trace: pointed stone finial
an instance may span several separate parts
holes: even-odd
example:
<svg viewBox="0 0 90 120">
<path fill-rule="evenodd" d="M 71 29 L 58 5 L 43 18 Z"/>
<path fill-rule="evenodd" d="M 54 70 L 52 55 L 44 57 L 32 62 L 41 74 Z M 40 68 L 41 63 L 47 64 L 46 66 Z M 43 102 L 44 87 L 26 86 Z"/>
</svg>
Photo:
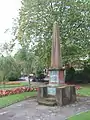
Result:
<svg viewBox="0 0 90 120">
<path fill-rule="evenodd" d="M 60 45 L 60 41 L 59 37 L 60 39 L 59 32 L 59 27 L 57 21 L 55 21 L 53 25 L 53 36 L 52 45 L 51 58 L 51 68 L 61 68 L 62 64 L 61 66 L 61 60 L 60 62 L 61 58 L 61 53 L 60 49 L 61 50 Z"/>
</svg>

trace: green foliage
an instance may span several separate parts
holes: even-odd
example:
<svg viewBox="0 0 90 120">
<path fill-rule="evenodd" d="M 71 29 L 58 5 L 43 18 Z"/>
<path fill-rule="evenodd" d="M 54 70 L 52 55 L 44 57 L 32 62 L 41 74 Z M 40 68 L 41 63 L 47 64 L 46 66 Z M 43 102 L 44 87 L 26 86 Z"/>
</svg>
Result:
<svg viewBox="0 0 90 120">
<path fill-rule="evenodd" d="M 83 83 L 84 79 L 83 81 L 83 70 L 78 70 L 76 71 L 75 72 L 75 83 Z"/>
<path fill-rule="evenodd" d="M 7 79 L 10 81 L 14 81 L 18 80 L 19 76 L 20 78 L 20 73 L 17 71 L 10 71 L 7 76 Z"/>
<path fill-rule="evenodd" d="M 76 82 L 75 81 L 75 69 L 72 67 L 68 68 L 66 70 L 65 82 L 72 83 Z"/>
<path fill-rule="evenodd" d="M 39 67 L 36 72 L 36 75 L 39 76 L 43 73 L 43 69 Z"/>
<path fill-rule="evenodd" d="M 84 68 L 83 72 L 89 74 L 90 72 L 90 65 L 85 65 Z"/>
<path fill-rule="evenodd" d="M 62 0 L 22 0 L 22 6 L 20 10 L 19 24 L 18 29 L 18 34 L 16 34 L 16 36 L 22 46 L 28 44 L 28 46 L 32 46 L 31 47 L 34 52 L 37 57 L 38 55 L 38 63 L 39 61 L 42 65 L 40 66 L 44 66 L 44 65 L 48 67 L 50 66 L 51 47 L 52 33 L 52 29 L 54 21 L 58 21 L 60 29 L 60 36 L 62 47 L 63 62 L 67 61 L 65 60 L 75 61 L 79 59 L 80 57 L 84 57 L 88 54 L 90 53 L 90 48 L 89 50 L 90 42 L 90 18 L 89 20 L 90 14 L 90 1 L 86 1 L 74 0 L 70 1 Z"/>
<path fill-rule="evenodd" d="M 37 72 L 36 71 L 38 65 L 38 61 L 37 63 L 38 59 L 38 58 L 31 49 L 30 50 L 28 46 L 23 46 L 16 54 L 15 56 L 14 56 L 16 60 L 21 67 L 21 69 L 23 73 L 28 75 L 29 74 L 33 72 Z"/>
<path fill-rule="evenodd" d="M 85 82 L 85 83 L 90 82 L 90 65 L 85 65 L 84 68 L 83 72 L 82 75 L 83 73 L 83 78 Z"/>
<path fill-rule="evenodd" d="M 1 57 L 0 58 L 0 79 L 1 77 L 0 81 L 4 81 L 3 82 L 6 80 L 9 80 L 10 76 L 11 75 L 13 74 L 11 73 L 16 74 L 16 72 L 19 76 L 21 72 L 19 65 L 16 63 L 15 59 L 14 59 L 10 56 L 5 57 L 3 56 Z"/>
<path fill-rule="evenodd" d="M 88 65 L 83 66 L 83 69 L 81 70 L 76 70 L 75 73 L 75 80 L 74 78 L 75 81 L 73 82 L 78 83 L 86 83 L 90 82 L 90 65 L 86 64 Z"/>
</svg>

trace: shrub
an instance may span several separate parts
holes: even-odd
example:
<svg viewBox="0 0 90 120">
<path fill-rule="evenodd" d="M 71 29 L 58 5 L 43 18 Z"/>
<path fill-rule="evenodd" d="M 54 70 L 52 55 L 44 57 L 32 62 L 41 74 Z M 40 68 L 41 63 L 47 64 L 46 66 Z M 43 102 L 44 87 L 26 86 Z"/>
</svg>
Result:
<svg viewBox="0 0 90 120">
<path fill-rule="evenodd" d="M 90 82 L 90 65 L 86 65 L 86 67 L 85 65 L 83 70 L 79 70 L 75 72 L 75 82 L 78 83 L 86 83 Z"/>
<path fill-rule="evenodd" d="M 15 71 L 10 71 L 7 76 L 7 79 L 10 81 L 14 81 L 18 80 L 19 76 L 20 78 L 20 73 Z"/>
<path fill-rule="evenodd" d="M 75 83 L 83 83 L 83 70 L 78 70 L 76 71 L 75 72 Z"/>
<path fill-rule="evenodd" d="M 65 82 L 73 83 L 75 78 L 75 71 L 73 67 L 68 68 L 66 69 L 66 73 Z"/>
<path fill-rule="evenodd" d="M 88 82 L 90 82 L 90 65 L 85 65 L 87 66 L 84 66 L 83 74 L 83 78 L 85 83 Z"/>
</svg>

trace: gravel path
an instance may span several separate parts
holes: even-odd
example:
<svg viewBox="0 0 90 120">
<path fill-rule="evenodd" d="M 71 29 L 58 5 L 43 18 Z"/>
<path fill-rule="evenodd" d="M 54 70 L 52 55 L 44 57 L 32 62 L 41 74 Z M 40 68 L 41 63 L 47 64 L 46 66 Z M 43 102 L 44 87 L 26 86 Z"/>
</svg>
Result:
<svg viewBox="0 0 90 120">
<path fill-rule="evenodd" d="M 36 99 L 32 99 L 20 102 L 10 106 L 6 108 L 0 109 L 0 120 L 65 120 L 66 118 L 75 114 L 77 114 L 83 111 L 90 110 L 90 98 L 81 98 L 77 100 L 79 101 L 74 104 L 68 105 L 64 107 L 56 107 L 58 106 L 54 107 L 44 106 L 38 105 L 38 102 L 37 104 Z"/>
</svg>

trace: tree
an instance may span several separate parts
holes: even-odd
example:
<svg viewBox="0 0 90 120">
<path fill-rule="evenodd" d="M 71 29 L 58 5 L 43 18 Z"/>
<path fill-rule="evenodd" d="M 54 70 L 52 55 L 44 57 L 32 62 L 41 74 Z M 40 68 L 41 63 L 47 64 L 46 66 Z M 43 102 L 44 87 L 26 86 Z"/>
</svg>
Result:
<svg viewBox="0 0 90 120">
<path fill-rule="evenodd" d="M 18 29 L 18 34 L 16 34 L 17 38 L 22 46 L 28 43 L 28 44 L 33 46 L 32 48 L 35 53 L 35 55 L 37 55 L 39 59 L 38 59 L 42 65 L 50 66 L 51 47 L 52 33 L 52 27 L 55 20 L 58 21 L 60 29 L 60 37 L 62 46 L 62 50 L 63 60 L 64 62 L 68 60 L 71 61 L 71 60 L 74 61 L 80 58 L 81 57 L 85 56 L 90 53 L 89 47 L 90 43 L 90 18 L 89 20 L 90 14 L 90 1 L 86 1 L 82 0 L 83 1 L 77 0 L 73 0 L 71 1 L 65 0 L 22 0 L 22 6 L 20 10 L 20 13 Z"/>
<path fill-rule="evenodd" d="M 3 57 L 5 56 L 1 56 L 0 59 L 0 77 L 1 79 L 0 80 L 4 83 L 7 79 L 8 81 L 12 72 L 14 72 L 12 73 L 16 76 L 15 78 L 17 79 L 15 79 L 16 81 L 19 77 L 21 73 L 19 65 L 16 63 L 15 58 L 14 60 L 11 56 Z M 16 74 L 14 74 L 14 73 L 15 73 Z"/>
<path fill-rule="evenodd" d="M 16 56 L 14 56 L 16 60 L 19 64 L 21 67 L 21 69 L 23 73 L 28 75 L 33 72 L 35 72 L 35 70 L 37 67 L 37 63 L 38 57 L 34 55 L 36 54 L 33 53 L 33 51 L 29 50 L 29 48 L 25 46 L 24 46 L 14 55 Z"/>
</svg>

